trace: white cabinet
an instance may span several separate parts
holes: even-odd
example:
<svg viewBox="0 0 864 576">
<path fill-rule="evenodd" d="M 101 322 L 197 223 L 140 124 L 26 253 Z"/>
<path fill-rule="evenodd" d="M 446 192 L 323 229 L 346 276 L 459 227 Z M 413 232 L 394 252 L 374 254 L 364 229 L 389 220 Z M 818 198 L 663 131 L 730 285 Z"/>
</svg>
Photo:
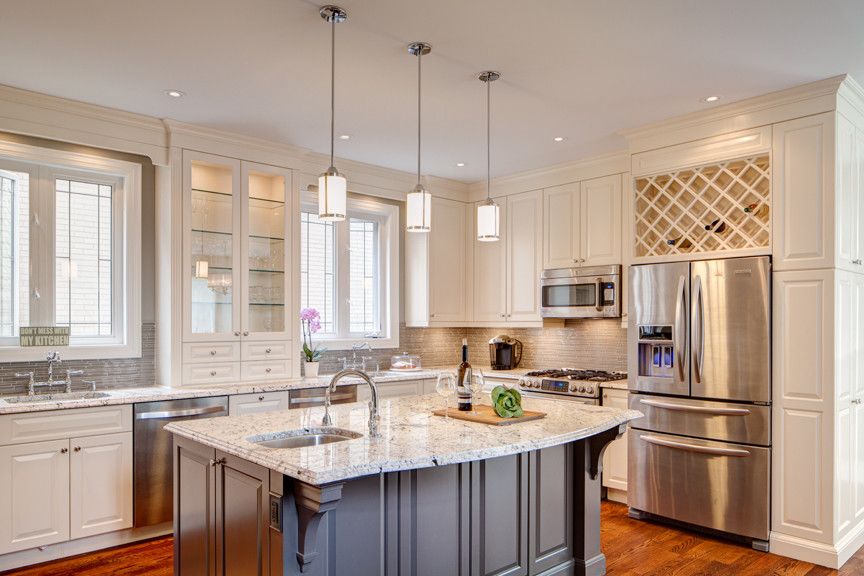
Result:
<svg viewBox="0 0 864 576">
<path fill-rule="evenodd" d="M 183 177 L 183 365 L 183 379 L 186 384 L 222 383 L 232 379 L 254 380 L 291 376 L 290 354 L 294 320 L 291 294 L 294 262 L 292 256 L 294 201 L 291 171 L 185 150 L 182 155 Z M 249 360 L 285 360 L 269 366 L 246 365 Z M 269 355 L 263 352 L 267 349 L 279 351 Z M 189 364 L 208 364 L 203 367 Z"/>
<path fill-rule="evenodd" d="M 376 382 L 378 392 L 379 400 L 407 396 L 413 396 L 427 394 L 435 392 L 435 385 L 436 381 L 432 379 L 424 380 L 397 381 L 381 382 Z M 369 387 L 363 384 L 357 386 L 357 401 L 369 401 L 371 398 L 371 393 Z"/>
<path fill-rule="evenodd" d="M 472 237 L 474 265 L 474 294 L 473 317 L 474 323 L 483 325 L 521 322 L 543 322 L 539 312 L 540 306 L 539 279 L 542 263 L 542 191 L 531 191 L 499 199 L 500 215 L 502 223 L 500 240 L 496 242 L 481 242 Z"/>
<path fill-rule="evenodd" d="M 132 411 L 131 405 L 48 412 L 38 412 L 0 416 L 0 554 L 23 550 L 89 536 L 130 528 L 133 521 L 133 478 Z"/>
<path fill-rule="evenodd" d="M 68 540 L 70 531 L 69 516 L 69 468 L 68 439 L 0 447 L 0 554 L 47 545 Z"/>
<path fill-rule="evenodd" d="M 280 410 L 285 410 L 289 408 L 289 391 L 278 391 L 273 392 L 233 395 L 229 397 L 229 415 L 233 416 L 250 414 Z"/>
<path fill-rule="evenodd" d="M 74 539 L 133 527 L 133 444 L 131 431 L 116 434 L 74 438 L 69 441 L 70 449 L 70 538 Z"/>
<path fill-rule="evenodd" d="M 609 444 L 604 453 L 603 460 L 602 485 L 608 489 L 607 494 L 610 500 L 622 501 L 626 503 L 627 479 L 628 464 L 627 455 L 627 437 L 629 432 L 625 432 L 623 436 Z M 604 388 L 602 398 L 602 405 L 624 410 L 628 409 L 628 391 Z"/>
<path fill-rule="evenodd" d="M 837 265 L 842 268 L 864 274 L 864 130 L 857 127 L 841 114 L 838 114 L 836 128 L 836 157 L 837 227 Z"/>
<path fill-rule="evenodd" d="M 621 264 L 621 239 L 622 201 L 621 174 L 609 176 L 544 189 L 543 256 L 543 268 L 555 268 L 617 264 Z"/>
<path fill-rule="evenodd" d="M 468 209 L 464 203 L 441 198 L 433 197 L 432 203 L 433 225 L 429 237 L 429 324 L 460 322 L 468 320 L 467 277 L 466 246 Z"/>
</svg>

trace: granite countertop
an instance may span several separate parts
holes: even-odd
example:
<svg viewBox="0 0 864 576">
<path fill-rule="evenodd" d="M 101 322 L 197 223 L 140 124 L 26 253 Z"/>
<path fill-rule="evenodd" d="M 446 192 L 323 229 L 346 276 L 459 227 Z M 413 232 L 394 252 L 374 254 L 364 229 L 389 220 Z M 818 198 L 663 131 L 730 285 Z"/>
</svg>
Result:
<svg viewBox="0 0 864 576">
<path fill-rule="evenodd" d="M 618 390 L 624 390 L 624 391 L 628 390 L 628 380 L 615 380 L 617 381 L 606 382 L 600 383 L 600 388 L 606 388 Z"/>
<path fill-rule="evenodd" d="M 320 426 L 324 408 L 314 408 L 170 423 L 166 429 L 178 435 L 218 449 L 296 479 L 313 484 L 324 484 L 377 473 L 437 466 L 509 455 L 562 444 L 588 437 L 641 416 L 640 412 L 532 398 L 523 399 L 525 409 L 546 412 L 546 418 L 505 426 L 488 425 L 434 416 L 431 411 L 442 407 L 443 400 L 435 395 L 387 399 L 380 403 L 380 438 L 368 437 L 368 408 L 365 402 L 331 406 L 333 426 L 364 434 L 360 438 L 319 446 L 285 449 L 263 448 L 249 441 L 249 437 Z"/>
<path fill-rule="evenodd" d="M 103 398 L 9 403 L 0 396 L 0 415 L 8 414 L 82 408 L 201 397 L 282 391 L 311 388 L 326 387 L 333 375 L 323 375 L 316 378 L 306 378 L 254 383 L 240 383 L 214 386 L 162 387 L 155 386 L 138 388 L 99 390 L 109 395 Z M 434 367 L 415 372 L 401 372 L 383 371 L 378 374 L 371 374 L 375 383 L 382 383 L 429 379 L 435 379 L 442 370 L 454 370 L 456 367 Z M 526 370 L 504 371 L 493 371 L 483 367 L 484 374 L 494 373 L 495 376 L 518 379 Z M 362 381 L 357 378 L 346 378 L 340 381 L 340 385 L 356 384 Z"/>
</svg>

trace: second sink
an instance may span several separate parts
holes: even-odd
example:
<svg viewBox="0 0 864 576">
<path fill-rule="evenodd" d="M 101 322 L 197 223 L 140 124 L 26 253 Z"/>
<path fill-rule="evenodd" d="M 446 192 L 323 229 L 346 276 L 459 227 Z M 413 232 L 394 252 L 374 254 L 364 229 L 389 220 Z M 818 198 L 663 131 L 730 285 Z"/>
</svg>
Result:
<svg viewBox="0 0 864 576">
<path fill-rule="evenodd" d="M 247 440 L 263 448 L 278 449 L 284 449 L 308 447 L 321 445 L 356 439 L 362 437 L 362 434 L 348 430 L 332 427 L 319 427 L 315 428 L 307 428 L 248 437 Z"/>
</svg>

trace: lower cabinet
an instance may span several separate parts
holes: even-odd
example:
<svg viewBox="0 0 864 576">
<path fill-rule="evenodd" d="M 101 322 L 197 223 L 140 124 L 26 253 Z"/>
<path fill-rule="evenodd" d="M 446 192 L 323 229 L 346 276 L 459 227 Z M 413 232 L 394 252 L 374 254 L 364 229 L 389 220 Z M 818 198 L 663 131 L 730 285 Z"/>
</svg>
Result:
<svg viewBox="0 0 864 576">
<path fill-rule="evenodd" d="M 622 437 L 610 443 L 604 452 L 603 459 L 602 485 L 608 489 L 607 495 L 609 499 L 626 503 L 628 460 L 627 452 L 628 448 L 628 436 L 629 432 L 625 432 Z M 602 398 L 602 405 L 624 410 L 628 409 L 628 391 L 604 388 Z"/>
<path fill-rule="evenodd" d="M 270 473 L 267 469 L 196 443 L 177 438 L 174 446 L 175 576 L 263 576 L 270 573 L 269 519 Z"/>
<path fill-rule="evenodd" d="M 399 381 L 383 382 L 376 382 L 379 398 L 379 400 L 383 399 L 427 394 L 435 392 L 435 387 L 436 381 L 432 379 L 424 380 Z M 369 401 L 371 398 L 371 393 L 368 386 L 364 385 L 358 385 L 357 390 L 357 401 Z"/>
<path fill-rule="evenodd" d="M 90 536 L 131 528 L 133 523 L 133 450 L 131 426 L 131 406 L 55 411 L 0 416 L 0 489 L 0 555 Z M 108 434 L 103 432 L 111 429 L 127 430 Z M 29 442 L 23 440 L 45 438 L 41 441 Z"/>
<path fill-rule="evenodd" d="M 289 391 L 272 392 L 235 395 L 229 397 L 229 415 L 234 416 L 289 409 Z"/>
</svg>

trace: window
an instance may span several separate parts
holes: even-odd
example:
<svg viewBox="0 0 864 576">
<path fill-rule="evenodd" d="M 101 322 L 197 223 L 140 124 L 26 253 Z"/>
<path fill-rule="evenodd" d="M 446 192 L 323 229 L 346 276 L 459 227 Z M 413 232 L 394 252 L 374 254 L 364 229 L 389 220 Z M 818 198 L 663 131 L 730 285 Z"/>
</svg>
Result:
<svg viewBox="0 0 864 576">
<path fill-rule="evenodd" d="M 44 349 L 19 347 L 19 328 L 30 326 L 69 326 L 71 346 L 63 352 L 66 358 L 111 358 L 140 356 L 140 183 L 140 164 L 0 142 L 0 360 L 34 360 L 44 358 Z"/>
<path fill-rule="evenodd" d="M 398 206 L 369 199 L 361 200 L 351 197 L 348 204 L 348 218 L 343 222 L 324 222 L 317 218 L 317 204 L 311 194 L 304 198 L 301 213 L 301 308 L 312 307 L 320 312 L 322 329 L 315 337 L 331 348 L 347 347 L 358 340 L 367 340 L 375 347 L 398 347 Z"/>
</svg>

